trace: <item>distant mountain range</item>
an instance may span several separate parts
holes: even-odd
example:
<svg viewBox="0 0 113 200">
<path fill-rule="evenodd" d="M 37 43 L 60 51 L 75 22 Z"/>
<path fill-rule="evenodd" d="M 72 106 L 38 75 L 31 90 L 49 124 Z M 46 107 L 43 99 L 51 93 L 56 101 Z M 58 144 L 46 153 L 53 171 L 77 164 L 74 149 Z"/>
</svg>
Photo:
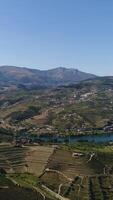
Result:
<svg viewBox="0 0 113 200">
<path fill-rule="evenodd" d="M 47 70 L 41 70 L 25 68 L 13 66 L 1 66 L 0 69 L 0 85 L 3 86 L 8 86 L 8 87 L 12 85 L 12 86 L 14 85 L 22 87 L 30 88 L 35 87 L 52 87 L 62 85 L 67 85 L 77 83 L 84 80 L 91 79 L 95 78 L 96 76 L 92 74 L 79 71 L 79 70 L 71 68 L 65 68 L 61 67 L 53 69 Z"/>
</svg>

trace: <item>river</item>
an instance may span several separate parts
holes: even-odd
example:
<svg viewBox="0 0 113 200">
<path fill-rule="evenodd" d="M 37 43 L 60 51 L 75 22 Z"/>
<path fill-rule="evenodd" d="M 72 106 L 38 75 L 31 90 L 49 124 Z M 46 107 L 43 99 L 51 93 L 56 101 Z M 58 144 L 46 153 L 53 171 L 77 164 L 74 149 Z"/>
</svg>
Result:
<svg viewBox="0 0 113 200">
<path fill-rule="evenodd" d="M 66 137 L 60 136 L 49 136 L 47 135 L 43 136 L 39 136 L 38 139 L 39 140 L 43 142 L 61 143 L 72 143 L 70 144 L 77 142 L 86 142 L 84 141 L 89 142 L 93 142 L 97 143 L 104 142 L 113 142 L 113 133 L 103 133 L 105 134 L 97 135 L 98 134 L 94 135 L 90 135 L 74 136 L 64 136 Z"/>
</svg>

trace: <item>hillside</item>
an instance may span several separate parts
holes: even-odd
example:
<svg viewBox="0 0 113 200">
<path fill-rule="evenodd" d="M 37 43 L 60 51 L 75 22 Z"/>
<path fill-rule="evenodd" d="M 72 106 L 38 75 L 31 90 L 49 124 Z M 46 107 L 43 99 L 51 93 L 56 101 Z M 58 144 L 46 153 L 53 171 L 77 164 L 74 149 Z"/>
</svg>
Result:
<svg viewBox="0 0 113 200">
<path fill-rule="evenodd" d="M 70 135 L 92 134 L 96 133 L 111 132 L 113 131 L 113 77 L 102 77 L 100 78 L 96 78 L 92 80 L 82 81 L 78 84 L 67 86 L 58 87 L 55 89 L 26 90 L 22 88 L 16 91 L 8 92 L 1 92 L 0 101 L 0 137 L 11 137 L 15 133 L 23 133 L 40 135 L 43 134 L 49 134 L 53 135 L 58 134 Z"/>
<path fill-rule="evenodd" d="M 113 199 L 113 149 L 113 145 L 105 144 L 76 143 L 72 146 L 60 145 L 55 149 L 50 146 L 28 145 L 21 147 L 16 147 L 11 144 L 5 143 L 0 145 L 0 199 L 5 200 L 16 200 L 25 199 L 34 200 L 36 199 L 41 200 L 45 199 L 46 200 L 90 200 L 88 199 L 94 200 Z M 73 153 L 77 155 L 73 157 Z M 14 171 L 8 171 L 12 169 Z"/>
<path fill-rule="evenodd" d="M 10 66 L 1 66 L 0 69 L 0 82 L 1 88 L 7 90 L 8 88 L 11 89 L 15 89 L 19 87 L 24 87 L 28 89 L 30 88 L 47 87 L 51 87 L 61 85 L 66 85 L 79 82 L 80 81 L 96 77 L 96 76 L 91 74 L 85 73 L 75 69 L 69 69 L 60 67 L 55 69 L 47 70 L 42 70 L 44 71 L 39 70 L 26 68 Z"/>
</svg>

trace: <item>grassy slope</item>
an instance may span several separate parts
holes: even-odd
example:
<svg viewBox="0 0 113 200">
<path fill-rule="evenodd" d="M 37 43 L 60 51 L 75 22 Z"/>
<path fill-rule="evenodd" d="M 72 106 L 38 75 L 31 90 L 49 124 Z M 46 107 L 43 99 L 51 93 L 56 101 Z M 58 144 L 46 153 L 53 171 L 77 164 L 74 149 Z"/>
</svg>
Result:
<svg viewBox="0 0 113 200">
<path fill-rule="evenodd" d="M 30 189 L 28 188 L 29 189 L 25 188 L 20 188 L 16 186 L 9 180 L 3 176 L 0 176 L 0 186 L 4 187 L 1 189 L 0 190 L 0 199 L 5 200 L 20 200 L 20 199 L 24 200 L 29 199 L 29 200 L 33 200 L 37 199 L 37 194 Z M 41 200 L 40 196 L 39 195 L 40 200 Z M 9 188 L 4 188 L 7 187 Z"/>
</svg>

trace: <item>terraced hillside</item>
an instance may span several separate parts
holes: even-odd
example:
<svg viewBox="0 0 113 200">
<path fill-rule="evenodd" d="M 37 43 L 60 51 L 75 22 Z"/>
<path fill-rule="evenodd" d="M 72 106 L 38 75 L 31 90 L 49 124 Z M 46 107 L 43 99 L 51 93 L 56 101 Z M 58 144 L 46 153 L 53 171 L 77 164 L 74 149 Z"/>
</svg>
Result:
<svg viewBox="0 0 113 200">
<path fill-rule="evenodd" d="M 90 155 L 88 155 L 84 154 L 83 156 L 79 157 L 80 156 L 74 157 L 72 157 L 72 153 L 74 153 L 71 151 L 59 149 L 60 150 L 55 151 L 52 155 L 49 160 L 49 162 L 47 166 L 47 168 L 60 171 L 61 172 L 67 176 L 71 178 L 72 178 L 77 175 L 90 175 L 88 174 L 92 175 L 95 174 L 95 171 L 91 168 L 89 163 L 88 162 Z"/>
<path fill-rule="evenodd" d="M 62 196 L 71 200 L 112 200 L 113 198 L 113 146 L 106 145 L 84 144 L 86 143 L 81 144 L 77 143 L 74 147 L 68 147 L 72 149 L 59 149 L 55 151 L 52 155 L 45 171 L 40 178 L 41 183 L 45 185 L 49 188 Z M 75 153 L 75 157 L 72 156 L 73 151 Z"/>
<path fill-rule="evenodd" d="M 71 200 L 105 200 L 107 199 L 112 200 L 113 198 L 113 176 L 111 175 L 104 175 L 82 176 L 75 176 L 73 179 L 65 178 L 60 174 L 54 172 L 50 172 L 46 174 L 41 178 L 42 183 L 44 184 L 52 190 L 64 197 L 65 197 Z"/>
<path fill-rule="evenodd" d="M 24 196 L 28 195 L 33 200 L 39 195 L 39 200 L 45 199 L 46 200 L 53 200 L 51 199 L 58 200 L 56 199 L 65 200 L 112 200 L 113 198 L 113 145 L 102 144 L 84 143 L 77 143 L 72 146 L 65 146 L 63 145 L 54 147 L 46 146 L 29 146 L 21 148 L 6 144 L 1 144 L 0 147 L 0 186 L 0 197 L 3 196 L 3 200 L 5 200 L 6 196 L 13 190 L 15 195 L 19 193 L 19 198 L 21 198 L 21 193 L 22 195 L 24 191 L 23 200 L 24 200 Z M 3 177 L 5 177 L 6 184 L 4 185 Z M 12 185 L 8 186 L 9 180 Z M 11 200 L 15 200 L 15 196 L 14 198 L 13 195 Z"/>
<path fill-rule="evenodd" d="M 0 140 L 10 140 L 16 135 L 28 134 L 29 135 L 41 135 L 46 134 L 53 135 L 57 134 L 62 135 L 68 135 L 95 134 L 100 134 L 113 131 L 113 77 L 103 77 L 90 80 L 84 81 L 78 84 L 69 86 L 54 88 L 56 89 L 42 89 L 28 90 L 20 88 L 19 90 L 10 92 L 1 92 L 0 99 Z"/>
<path fill-rule="evenodd" d="M 15 147 L 11 145 L 0 145 L 0 168 L 2 168 L 7 171 L 5 172 L 12 173 L 22 173 L 27 172 L 32 173 L 38 175 L 40 175 L 43 171 L 48 161 L 48 160 L 54 149 L 51 147 L 33 146 L 25 147 L 19 148 L 21 147 Z"/>
</svg>

